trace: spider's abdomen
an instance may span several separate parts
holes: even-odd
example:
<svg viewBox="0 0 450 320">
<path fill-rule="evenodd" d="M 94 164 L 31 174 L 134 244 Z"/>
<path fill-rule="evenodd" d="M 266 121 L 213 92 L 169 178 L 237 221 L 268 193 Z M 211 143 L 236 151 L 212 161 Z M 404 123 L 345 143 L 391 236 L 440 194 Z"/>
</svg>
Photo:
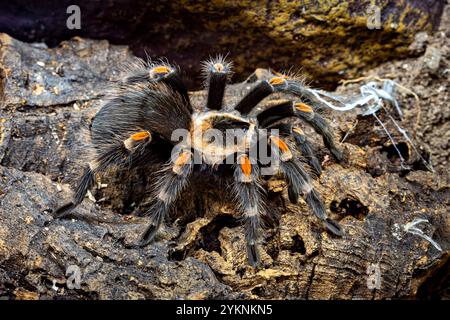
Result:
<svg viewBox="0 0 450 320">
<path fill-rule="evenodd" d="M 143 106 L 137 103 L 125 106 L 123 105 L 119 105 L 120 101 L 114 100 L 110 101 L 101 108 L 92 120 L 91 133 L 91 137 L 93 145 L 101 145 L 107 143 L 107 144 L 116 139 L 125 139 L 129 132 L 135 131 L 139 128 L 143 128 L 145 121 L 143 115 Z"/>
<path fill-rule="evenodd" d="M 161 137 L 170 143 L 173 133 L 177 129 L 182 129 L 189 130 L 191 125 L 191 115 L 187 105 L 182 96 L 163 83 L 156 83 L 149 81 L 144 81 L 139 83 L 122 84 L 116 91 L 113 96 L 98 112 L 92 121 L 91 132 L 92 143 L 97 147 L 117 142 L 125 141 L 133 132 L 142 131 L 148 131 Z"/>
</svg>

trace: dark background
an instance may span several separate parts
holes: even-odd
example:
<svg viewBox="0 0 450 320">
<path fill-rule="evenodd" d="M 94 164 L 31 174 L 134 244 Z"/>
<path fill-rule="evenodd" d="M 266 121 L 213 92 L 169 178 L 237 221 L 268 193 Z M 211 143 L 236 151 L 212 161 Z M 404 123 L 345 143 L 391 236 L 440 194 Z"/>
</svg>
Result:
<svg viewBox="0 0 450 320">
<path fill-rule="evenodd" d="M 414 34 L 421 30 L 431 31 L 436 29 L 439 24 L 445 0 L 410 0 L 406 1 L 378 0 L 383 28 L 379 30 L 369 30 L 364 21 L 371 1 L 366 0 L 332 1 L 327 2 L 319 1 L 293 1 L 283 5 L 278 1 L 227 1 L 223 3 L 212 1 L 155 1 L 135 0 L 84 1 L 62 0 L 57 1 L 17 0 L 13 1 L 0 1 L 0 30 L 17 39 L 28 42 L 44 42 L 52 48 L 61 42 L 75 36 L 108 40 L 113 44 L 129 45 L 134 54 L 145 58 L 145 51 L 152 57 L 165 57 L 181 66 L 193 80 L 190 84 L 193 89 L 199 85 L 198 66 L 200 61 L 218 53 L 228 54 L 235 62 L 236 80 L 242 80 L 257 67 L 271 67 L 277 70 L 300 68 L 310 81 L 330 89 L 335 87 L 339 79 L 358 76 L 362 70 L 392 59 L 397 59 L 412 54 L 407 47 L 413 40 Z M 77 4 L 81 10 L 81 30 L 71 30 L 66 27 L 67 14 L 65 9 L 72 4 Z"/>
</svg>

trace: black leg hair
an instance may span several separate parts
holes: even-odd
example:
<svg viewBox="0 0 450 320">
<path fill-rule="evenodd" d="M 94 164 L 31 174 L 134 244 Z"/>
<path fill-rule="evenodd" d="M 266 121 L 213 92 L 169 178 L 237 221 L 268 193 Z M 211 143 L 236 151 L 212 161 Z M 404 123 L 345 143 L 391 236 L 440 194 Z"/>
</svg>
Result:
<svg viewBox="0 0 450 320">
<path fill-rule="evenodd" d="M 148 144 L 151 140 L 151 136 L 149 132 L 144 131 L 132 135 L 122 143 L 118 145 L 114 145 L 105 150 L 95 159 L 86 166 L 82 175 L 78 183 L 73 201 L 66 204 L 55 210 L 54 218 L 63 218 L 71 213 L 84 199 L 88 190 L 94 185 L 95 179 L 95 175 L 98 173 L 102 173 L 112 166 L 125 167 L 134 163 L 142 162 L 143 158 L 150 161 L 153 159 L 147 156 L 151 151 L 147 150 Z"/>
<path fill-rule="evenodd" d="M 313 168 L 316 174 L 320 175 L 322 170 L 320 162 L 315 155 L 315 154 L 311 145 L 308 141 L 302 129 L 298 127 L 293 127 L 293 125 L 289 123 L 279 123 L 269 127 L 269 129 L 278 129 L 281 136 L 293 136 L 295 140 L 296 145 L 299 149 L 302 155 L 310 167 Z"/>
<path fill-rule="evenodd" d="M 338 161 L 342 161 L 343 155 L 341 151 L 336 146 L 333 134 L 328 124 L 324 118 L 313 110 L 311 107 L 303 103 L 297 103 L 295 104 L 297 111 L 297 116 L 312 126 L 316 132 L 322 136 L 324 144 Z"/>
<path fill-rule="evenodd" d="M 275 129 L 279 130 L 279 135 L 285 137 L 287 137 L 291 135 L 292 133 L 292 124 L 290 123 L 277 123 L 273 125 L 271 125 L 268 129 L 268 130 Z"/>
<path fill-rule="evenodd" d="M 280 170 L 285 177 L 288 183 L 288 196 L 290 201 L 295 204 L 298 202 L 299 195 L 301 194 L 305 195 L 305 200 L 316 216 L 323 222 L 327 229 L 336 235 L 341 236 L 343 235 L 343 231 L 338 223 L 327 217 L 325 207 L 319 195 L 312 185 L 310 176 L 301 163 L 293 157 L 283 157 L 286 153 L 291 153 L 289 145 L 281 139 L 270 141 L 271 148 L 277 153 L 275 154 L 280 154 Z M 268 138 L 273 140 L 273 137 Z"/>
<path fill-rule="evenodd" d="M 179 93 L 191 114 L 192 112 L 192 106 L 191 106 L 187 88 L 184 83 L 179 74 L 179 69 L 164 62 L 149 65 L 142 61 L 139 63 L 131 64 L 130 67 L 132 71 L 131 75 L 125 78 L 125 83 L 132 84 L 150 82 L 163 83 L 176 92 Z"/>
<path fill-rule="evenodd" d="M 288 101 L 270 107 L 258 114 L 257 117 L 260 127 L 267 127 L 287 117 L 298 117 L 313 127 L 315 131 L 323 137 L 324 144 L 330 151 L 335 158 L 340 162 L 343 158 L 342 153 L 335 144 L 333 135 L 325 119 L 317 113 L 309 106 L 303 103 L 296 103 Z M 308 145 L 302 147 L 306 153 L 306 155 L 310 155 L 312 150 Z M 321 170 L 315 163 L 313 166 L 319 174 Z M 302 138 L 297 135 L 299 139 L 300 145 L 305 144 L 301 142 Z"/>
<path fill-rule="evenodd" d="M 190 113 L 194 112 L 193 111 L 190 101 L 187 88 L 179 75 L 179 71 L 175 68 L 168 65 L 163 65 L 161 66 L 157 66 L 151 69 L 149 73 L 153 81 L 160 82 L 164 83 L 174 91 L 180 94 L 186 106 Z"/>
<path fill-rule="evenodd" d="M 72 201 L 65 204 L 55 210 L 53 217 L 58 219 L 63 218 L 69 215 L 72 211 L 74 209 L 82 202 L 88 190 L 94 185 L 95 179 L 95 175 L 94 171 L 88 165 L 84 170 L 83 174 L 78 183 L 75 195 Z"/>
<path fill-rule="evenodd" d="M 176 92 L 178 92 L 181 96 L 186 104 L 186 106 L 190 113 L 194 112 L 193 111 L 192 107 L 188 93 L 188 91 L 184 83 L 179 75 L 175 70 L 174 72 L 170 74 L 163 78 L 162 82 L 164 83 Z"/>
<path fill-rule="evenodd" d="M 267 81 L 261 81 L 251 89 L 251 90 L 247 95 L 242 98 L 234 108 L 234 109 L 238 111 L 243 115 L 247 114 L 260 102 L 269 95 L 274 92 L 272 85 Z"/>
<path fill-rule="evenodd" d="M 294 127 L 292 130 L 292 135 L 294 136 L 295 142 L 301 153 L 304 157 L 308 163 L 314 170 L 316 174 L 320 175 L 322 168 L 320 162 L 315 155 L 312 147 L 302 129 L 298 127 Z"/>
<path fill-rule="evenodd" d="M 224 56 L 218 55 L 215 59 L 211 59 L 206 61 L 202 64 L 203 73 L 205 78 L 205 86 L 208 90 L 207 105 L 206 105 L 208 109 L 218 110 L 222 109 L 222 103 L 224 95 L 226 85 L 228 80 L 231 75 L 231 64 L 225 60 Z"/>
<path fill-rule="evenodd" d="M 278 91 L 281 91 L 287 93 L 289 93 L 293 95 L 301 98 L 305 98 L 311 102 L 314 106 L 315 110 L 316 109 L 322 108 L 323 103 L 318 100 L 315 95 L 310 92 L 301 82 L 294 80 L 287 79 L 286 82 L 286 86 L 281 86 L 275 89 Z"/>
<path fill-rule="evenodd" d="M 163 170 L 154 187 L 155 197 L 155 201 L 145 215 L 150 215 L 150 222 L 146 230 L 142 235 L 138 244 L 129 246 L 132 247 L 142 247 L 147 245 L 153 241 L 166 216 L 170 211 L 179 195 L 188 184 L 190 175 L 193 167 L 192 160 L 192 153 L 189 151 L 181 151 L 173 162 Z"/>
<path fill-rule="evenodd" d="M 314 213 L 324 224 L 329 231 L 338 236 L 342 236 L 343 232 L 341 226 L 336 222 L 327 216 L 324 204 L 316 190 L 312 187 L 310 176 L 298 161 L 292 160 L 291 161 L 281 162 L 280 167 L 281 170 L 285 176 L 289 184 L 288 192 L 289 200 L 293 203 L 297 203 L 300 194 L 305 194 L 305 200 Z"/>
<path fill-rule="evenodd" d="M 257 116 L 258 123 L 260 128 L 266 128 L 279 121 L 285 118 L 290 117 L 296 117 L 296 110 L 294 106 L 294 102 L 290 101 L 286 101 L 272 106 L 259 113 Z"/>
<path fill-rule="evenodd" d="M 245 219 L 245 227 L 247 246 L 247 253 L 249 264 L 255 267 L 260 266 L 260 257 L 258 251 L 258 246 L 261 240 L 261 227 L 262 229 L 261 216 L 264 211 L 264 197 L 263 199 L 264 190 L 259 183 L 259 167 L 255 164 L 251 164 L 248 156 L 244 154 L 238 157 L 238 166 L 236 166 L 234 174 L 234 185 L 233 183 L 234 194 Z"/>
<path fill-rule="evenodd" d="M 320 106 L 321 104 L 312 93 L 307 90 L 300 82 L 293 80 L 289 80 L 281 76 L 275 76 L 271 78 L 272 79 L 259 81 L 250 91 L 234 108 L 244 115 L 249 113 L 265 98 L 271 94 L 277 92 L 286 93 L 294 95 L 301 98 L 305 97 L 316 105 Z"/>
</svg>

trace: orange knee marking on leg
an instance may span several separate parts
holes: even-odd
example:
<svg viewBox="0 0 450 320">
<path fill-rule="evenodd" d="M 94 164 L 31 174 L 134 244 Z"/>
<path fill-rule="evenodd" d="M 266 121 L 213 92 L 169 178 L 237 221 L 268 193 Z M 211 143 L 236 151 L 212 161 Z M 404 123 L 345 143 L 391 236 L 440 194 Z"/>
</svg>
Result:
<svg viewBox="0 0 450 320">
<path fill-rule="evenodd" d="M 274 77 L 270 79 L 269 82 L 272 85 L 279 85 L 284 83 L 287 81 L 282 77 Z"/>
<path fill-rule="evenodd" d="M 131 135 L 130 138 L 135 141 L 138 141 L 143 140 L 150 137 L 150 133 L 147 131 L 142 131 Z"/>
<path fill-rule="evenodd" d="M 171 71 L 169 67 L 165 66 L 156 66 L 158 67 L 154 67 L 151 71 L 156 74 L 165 74 L 170 72 Z"/>
<path fill-rule="evenodd" d="M 246 155 L 244 155 L 240 157 L 240 163 L 241 169 L 244 175 L 247 176 L 247 177 L 251 175 L 252 167 L 249 157 Z"/>
<path fill-rule="evenodd" d="M 270 137 L 271 142 L 273 142 L 277 147 L 277 148 L 283 152 L 287 152 L 290 151 L 286 143 L 281 139 L 277 137 L 273 136 Z"/>
<path fill-rule="evenodd" d="M 191 154 L 191 153 L 187 151 L 184 151 L 180 153 L 174 163 L 175 166 L 180 167 L 184 165 L 190 160 Z"/>
<path fill-rule="evenodd" d="M 313 111 L 312 107 L 301 102 L 299 103 L 297 103 L 294 105 L 296 109 L 298 109 L 300 111 L 308 113 L 312 113 Z"/>
<path fill-rule="evenodd" d="M 281 151 L 280 158 L 283 161 L 287 161 L 291 159 L 293 155 L 288 146 L 283 140 L 277 137 L 273 136 L 270 137 L 270 142 L 272 143 Z"/>
</svg>

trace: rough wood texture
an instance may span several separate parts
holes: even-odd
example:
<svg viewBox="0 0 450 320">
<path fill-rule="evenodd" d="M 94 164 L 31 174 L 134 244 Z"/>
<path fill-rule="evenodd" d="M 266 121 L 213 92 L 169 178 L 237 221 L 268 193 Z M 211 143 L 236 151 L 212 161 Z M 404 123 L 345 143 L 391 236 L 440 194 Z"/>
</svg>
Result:
<svg viewBox="0 0 450 320">
<path fill-rule="evenodd" d="M 319 139 L 306 128 L 325 163 L 324 172 L 316 182 L 331 216 L 343 223 L 346 235 L 341 239 L 332 237 L 323 231 L 304 202 L 294 205 L 288 203 L 284 183 L 274 178 L 268 181 L 270 202 L 280 217 L 279 222 L 270 221 L 262 254 L 264 268 L 253 270 L 246 263 L 243 230 L 228 195 L 215 180 L 196 179 L 191 190 L 186 193 L 156 243 L 142 250 L 125 249 L 122 242 L 135 239 L 145 228 L 145 219 L 134 215 L 147 205 L 141 200 L 147 181 L 145 173 L 134 173 L 131 182 L 116 174 L 102 180 L 109 185 L 92 191 L 98 202 L 87 199 L 75 210 L 79 218 L 71 220 L 52 220 L 50 209 L 69 199 L 73 193 L 68 184 L 79 171 L 80 156 L 86 137 L 82 132 L 99 106 L 103 88 L 107 81 L 117 76 L 116 66 L 131 57 L 126 47 L 110 46 L 106 41 L 73 39 L 53 49 L 22 43 L 3 34 L 0 38 L 0 59 L 2 104 L 0 120 L 0 296 L 20 299 L 57 298 L 101 298 L 105 299 L 168 298 L 203 299 L 207 298 L 342 299 L 423 298 L 446 296 L 448 285 L 449 217 L 448 159 L 449 73 L 442 68 L 429 71 L 426 56 L 385 65 L 371 72 L 386 78 L 392 71 L 395 81 L 409 86 L 420 95 L 422 108 L 421 126 L 413 130 L 417 112 L 411 98 L 400 96 L 406 116 L 404 126 L 413 131 L 424 154 L 431 151 L 437 170 L 435 174 L 423 170 L 412 154 L 409 159 L 416 171 L 398 172 L 398 160 L 392 152 L 387 138 L 371 119 L 358 117 L 360 123 L 342 146 L 348 159 L 339 165 L 330 160 Z M 417 218 L 427 219 L 423 231 L 441 245 L 440 252 L 426 240 L 404 231 L 404 226 Z M 326 114 L 339 136 L 343 137 L 357 116 L 353 113 L 341 114 Z M 429 41 L 444 57 L 449 55 L 448 27 Z M 237 84 L 230 88 L 226 101 L 231 103 L 248 85 Z M 80 271 L 81 283 L 80 288 L 73 287 L 72 270 Z M 356 93 L 357 85 L 339 87 L 341 93 Z M 203 92 L 194 92 L 191 96 L 197 104 L 205 98 Z M 418 72 L 405 72 L 401 70 L 406 64 Z M 120 188 L 113 185 L 119 180 L 125 183 Z M 404 144 L 405 155 L 409 152 L 408 145 Z"/>
</svg>

